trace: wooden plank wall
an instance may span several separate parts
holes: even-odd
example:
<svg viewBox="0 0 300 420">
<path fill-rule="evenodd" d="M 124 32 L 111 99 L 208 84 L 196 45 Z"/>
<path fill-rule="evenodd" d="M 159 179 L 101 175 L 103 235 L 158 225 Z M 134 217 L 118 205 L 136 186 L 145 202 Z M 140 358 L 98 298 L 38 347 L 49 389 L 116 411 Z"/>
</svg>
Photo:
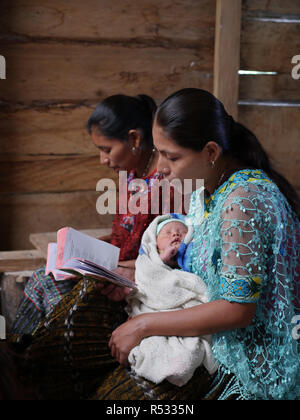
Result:
<svg viewBox="0 0 300 420">
<path fill-rule="evenodd" d="M 214 30 L 215 26 L 215 0 L 87 0 L 83 3 L 79 0 L 2 0 L 0 20 L 0 54 L 6 57 L 7 65 L 7 81 L 0 80 L 0 131 L 1 139 L 0 162 L 0 197 L 1 203 L 0 250 L 21 249 L 31 248 L 28 239 L 29 233 L 58 230 L 61 226 L 70 225 L 79 229 L 105 227 L 110 225 L 112 217 L 101 217 L 96 212 L 96 183 L 102 177 L 116 177 L 106 169 L 99 166 L 97 153 L 85 131 L 86 120 L 97 103 L 105 97 L 117 93 L 135 94 L 145 93 L 153 96 L 158 102 L 177 89 L 195 86 L 213 91 Z"/>
<path fill-rule="evenodd" d="M 243 15 L 241 41 L 241 69 L 264 72 L 272 72 L 277 74 L 271 75 L 240 75 L 240 95 L 239 120 L 254 131 L 272 157 L 275 165 L 290 181 L 300 193 L 300 179 L 299 175 L 300 161 L 300 81 L 292 79 L 292 57 L 300 54 L 300 0 L 243 0 Z"/>
<path fill-rule="evenodd" d="M 122 92 L 128 94 L 148 93 L 158 102 L 172 92 L 183 87 L 199 87 L 213 91 L 213 70 L 216 2 L 211 0 L 87 0 L 83 3 L 79 0 L 2 0 L 0 20 L 0 55 L 5 56 L 7 64 L 7 80 L 0 80 L 0 134 L 1 138 L 0 161 L 0 250 L 31 248 L 28 239 L 29 233 L 55 230 L 67 224 L 79 229 L 105 227 L 111 223 L 111 217 L 101 217 L 96 213 L 95 205 L 98 195 L 94 189 L 100 177 L 116 177 L 99 165 L 97 153 L 85 131 L 85 123 L 89 115 L 99 101 L 109 95 Z M 274 159 L 276 165 L 300 191 L 299 170 L 299 148 L 300 108 L 294 105 L 300 104 L 300 80 L 292 80 L 292 56 L 300 54 L 299 0 L 243 0 L 243 15 L 241 39 L 241 70 L 277 72 L 275 75 L 240 76 L 240 91 L 239 120 L 255 132 Z M 282 16 L 286 23 L 279 22 Z"/>
</svg>

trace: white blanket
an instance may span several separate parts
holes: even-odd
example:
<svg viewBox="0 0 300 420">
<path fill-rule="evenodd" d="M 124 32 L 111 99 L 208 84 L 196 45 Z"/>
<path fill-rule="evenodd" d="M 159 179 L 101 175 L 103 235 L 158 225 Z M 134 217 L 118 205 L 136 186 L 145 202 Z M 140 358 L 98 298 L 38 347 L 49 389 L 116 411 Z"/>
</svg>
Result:
<svg viewBox="0 0 300 420">
<path fill-rule="evenodd" d="M 150 225 L 143 236 L 141 245 L 143 252 L 136 261 L 136 282 L 138 291 L 134 292 L 128 296 L 128 314 L 132 317 L 146 313 L 178 310 L 202 304 L 207 302 L 206 286 L 201 278 L 191 273 L 171 268 L 163 263 L 157 251 L 156 238 L 156 229 L 158 223 L 170 217 L 170 215 L 164 215 L 156 218 Z M 144 340 L 130 352 L 129 359 L 133 372 L 157 384 L 166 380 L 178 386 L 183 386 L 191 379 L 196 369 L 203 364 L 211 375 L 217 370 L 217 364 L 212 354 L 210 336 L 200 337 L 176 337 L 152 336 Z M 191 226 L 184 242 L 188 243 L 192 239 L 193 230 Z"/>
</svg>

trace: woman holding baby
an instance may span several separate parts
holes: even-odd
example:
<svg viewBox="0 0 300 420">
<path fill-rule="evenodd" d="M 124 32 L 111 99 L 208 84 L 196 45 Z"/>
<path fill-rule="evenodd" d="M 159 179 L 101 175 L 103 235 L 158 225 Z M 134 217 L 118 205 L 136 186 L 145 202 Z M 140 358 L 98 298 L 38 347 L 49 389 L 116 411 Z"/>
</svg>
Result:
<svg viewBox="0 0 300 420">
<path fill-rule="evenodd" d="M 72 380 L 76 380 L 85 395 L 97 389 L 94 399 L 287 399 L 299 399 L 299 345 L 292 335 L 292 319 L 300 310 L 300 248 L 299 199 L 290 184 L 272 168 L 267 155 L 254 135 L 227 114 L 222 104 L 210 93 L 197 89 L 185 89 L 174 94 L 163 102 L 156 113 L 153 130 L 154 144 L 159 154 L 157 169 L 168 179 L 203 179 L 205 187 L 204 214 L 199 205 L 200 190 L 193 191 L 188 217 L 194 229 L 192 250 L 188 270 L 207 284 L 208 302 L 185 309 L 141 314 L 112 329 L 98 332 L 98 337 L 102 344 L 94 353 L 94 358 L 103 358 L 101 373 L 92 375 L 94 361 L 88 360 L 84 369 L 70 361 L 61 378 L 53 365 L 44 375 L 35 371 L 36 379 L 46 399 L 54 395 L 48 382 L 52 376 L 61 392 L 69 396 Z M 130 352 L 148 337 L 198 337 L 208 335 L 213 337 L 213 353 L 219 367 L 217 374 L 211 375 L 201 365 L 187 385 L 179 388 L 167 382 L 156 384 L 133 375 L 121 366 L 127 365 Z M 84 336 L 88 347 L 96 346 L 92 332 L 84 334 L 78 326 L 86 316 L 88 309 L 98 298 L 86 294 L 86 301 L 80 301 L 70 327 L 70 310 L 82 288 L 78 287 L 55 310 L 48 324 L 39 330 L 28 354 L 39 367 L 47 360 L 47 350 L 52 344 L 60 355 L 64 346 L 70 349 L 69 331 Z M 107 337 L 111 354 L 121 365 L 114 364 L 106 353 L 105 342 Z M 73 359 L 81 356 L 78 345 L 72 354 Z M 111 317 L 105 310 L 105 302 L 101 304 L 102 316 Z"/>
</svg>

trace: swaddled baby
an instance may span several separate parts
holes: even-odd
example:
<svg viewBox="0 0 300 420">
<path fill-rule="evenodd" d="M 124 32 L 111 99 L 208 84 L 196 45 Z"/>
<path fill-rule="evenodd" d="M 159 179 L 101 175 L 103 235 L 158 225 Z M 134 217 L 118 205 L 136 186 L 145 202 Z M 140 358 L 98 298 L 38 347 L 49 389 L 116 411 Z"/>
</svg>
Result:
<svg viewBox="0 0 300 420">
<path fill-rule="evenodd" d="M 207 287 L 201 278 L 190 272 L 190 254 L 192 247 L 193 229 L 182 216 L 171 215 L 158 216 L 150 225 L 143 235 L 139 257 L 136 262 L 136 282 L 137 290 L 127 297 L 128 305 L 127 310 L 130 317 L 134 317 L 144 313 L 171 311 L 188 308 L 208 302 Z M 129 353 L 129 362 L 134 373 L 155 383 L 159 383 L 166 380 L 178 386 L 182 386 L 190 380 L 194 372 L 200 365 L 204 365 L 209 373 L 215 373 L 217 366 L 212 354 L 211 345 L 211 337 L 176 337 L 152 336 L 145 339 Z"/>
</svg>

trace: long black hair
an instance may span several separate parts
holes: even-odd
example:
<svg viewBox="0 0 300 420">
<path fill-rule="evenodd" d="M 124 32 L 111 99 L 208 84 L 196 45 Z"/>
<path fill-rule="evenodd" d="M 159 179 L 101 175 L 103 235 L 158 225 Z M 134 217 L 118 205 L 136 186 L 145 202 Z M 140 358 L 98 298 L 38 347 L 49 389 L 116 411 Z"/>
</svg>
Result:
<svg viewBox="0 0 300 420">
<path fill-rule="evenodd" d="M 93 112 L 87 123 L 87 129 L 90 135 L 94 127 L 98 129 L 100 133 L 108 139 L 117 139 L 124 142 L 128 141 L 130 130 L 140 130 L 142 134 L 142 140 L 144 145 L 153 146 L 152 127 L 153 118 L 157 108 L 155 101 L 150 96 L 144 95 L 138 95 L 134 97 L 120 94 L 111 96 L 102 101 Z"/>
<path fill-rule="evenodd" d="M 222 147 L 224 155 L 231 156 L 238 159 L 244 167 L 259 169 L 263 170 L 276 184 L 287 199 L 292 208 L 300 219 L 300 202 L 299 197 L 295 190 L 287 180 L 273 168 L 268 155 L 256 137 L 251 131 L 241 124 L 235 121 L 226 111 L 222 103 L 214 96 L 205 90 L 188 88 L 181 90 L 168 97 L 159 107 L 156 114 L 156 119 L 157 123 L 173 141 L 182 147 L 197 151 L 201 151 L 209 141 L 214 141 Z"/>
</svg>

